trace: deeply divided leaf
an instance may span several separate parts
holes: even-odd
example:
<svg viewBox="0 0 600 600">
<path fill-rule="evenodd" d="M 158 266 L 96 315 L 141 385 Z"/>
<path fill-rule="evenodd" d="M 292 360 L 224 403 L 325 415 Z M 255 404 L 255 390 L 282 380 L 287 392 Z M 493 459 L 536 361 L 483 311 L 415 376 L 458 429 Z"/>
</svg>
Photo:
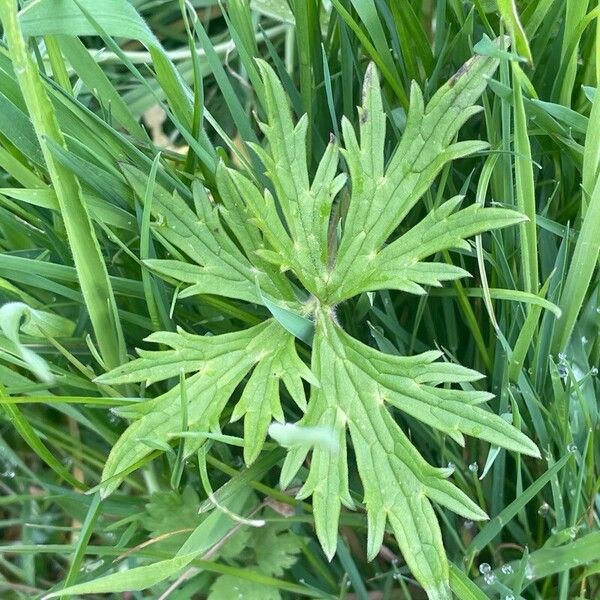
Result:
<svg viewBox="0 0 600 600">
<path fill-rule="evenodd" d="M 268 185 L 262 190 L 260 178 L 220 164 L 216 173 L 216 193 L 210 195 L 200 182 L 194 182 L 192 203 L 156 184 L 152 206 L 154 235 L 174 256 L 168 260 L 149 260 L 144 264 L 160 276 L 186 284 L 182 297 L 211 293 L 264 306 L 265 322 L 250 328 L 217 336 L 197 335 L 182 330 L 152 334 L 147 341 L 163 346 L 156 351 L 141 350 L 137 359 L 98 378 L 104 384 L 151 383 L 176 378 L 185 383 L 121 413 L 134 420 L 114 448 L 106 464 L 104 493 L 114 490 L 121 476 L 157 448 L 167 447 L 181 430 L 184 405 L 190 432 L 220 432 L 225 423 L 225 406 L 232 399 L 231 421 L 244 419 L 244 459 L 250 464 L 260 454 L 271 422 L 289 419 L 289 398 L 303 415 L 293 432 L 300 442 L 291 444 L 281 474 L 282 486 L 294 481 L 310 452 L 310 465 L 299 498 L 312 497 L 316 532 L 328 557 L 336 551 L 341 506 L 354 509 L 358 491 L 350 488 L 348 443 L 357 463 L 368 520 L 368 556 L 378 554 L 388 522 L 412 572 L 432 598 L 449 598 L 449 570 L 432 501 L 470 519 L 486 519 L 485 513 L 450 481 L 451 470 L 429 465 L 406 435 L 407 423 L 414 419 L 463 445 L 465 434 L 515 452 L 539 457 L 538 449 L 525 435 L 484 406 L 492 396 L 484 391 L 451 388 L 451 384 L 468 384 L 482 377 L 476 372 L 442 360 L 439 351 L 406 357 L 383 353 L 350 336 L 338 322 L 336 305 L 364 292 L 389 289 L 416 293 L 469 274 L 459 266 L 426 260 L 448 249 L 471 250 L 466 239 L 482 232 L 518 223 L 524 218 L 513 211 L 474 204 L 461 209 L 461 196 L 441 204 L 410 229 L 403 221 L 448 161 L 486 149 L 486 142 L 456 140 L 461 125 L 480 108 L 475 104 L 497 66 L 497 58 L 477 56 L 469 61 L 426 104 L 420 89 L 413 84 L 407 123 L 401 142 L 385 162 L 386 120 L 377 72 L 371 64 L 365 78 L 358 136 L 347 119 L 343 124 L 343 141 L 331 139 L 312 176 L 306 145 L 308 117 L 293 121 L 285 91 L 271 67 L 260 61 L 266 110 L 264 146 L 253 146 L 264 167 Z M 140 201 L 146 197 L 145 175 L 132 167 L 121 167 Z M 297 339 L 312 345 L 310 368 L 298 357 Z M 186 438 L 186 455 L 205 441 L 201 435 Z M 316 443 L 308 427 L 325 431 L 331 443 Z M 311 389 L 308 404 L 304 396 L 307 383 Z"/>
</svg>

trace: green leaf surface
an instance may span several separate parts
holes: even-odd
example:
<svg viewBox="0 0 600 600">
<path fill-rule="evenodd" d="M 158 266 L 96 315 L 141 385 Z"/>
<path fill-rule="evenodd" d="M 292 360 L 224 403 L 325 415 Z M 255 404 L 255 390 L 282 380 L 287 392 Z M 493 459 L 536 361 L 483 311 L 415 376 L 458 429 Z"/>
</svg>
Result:
<svg viewBox="0 0 600 600">
<path fill-rule="evenodd" d="M 281 596 L 278 589 L 256 582 L 238 578 L 233 575 L 220 575 L 211 586 L 208 600 L 230 600 L 233 598 L 238 598 L 246 600 L 280 600 Z"/>
<path fill-rule="evenodd" d="M 352 283 L 359 279 L 369 279 L 363 273 L 371 271 L 371 265 L 377 258 L 388 238 L 431 184 L 441 169 L 448 161 L 485 149 L 487 145 L 481 142 L 455 142 L 455 136 L 464 122 L 481 109 L 473 104 L 484 90 L 488 79 L 497 68 L 498 60 L 478 55 L 465 64 L 433 97 L 425 108 L 422 92 L 415 84 L 411 89 L 411 100 L 406 127 L 401 141 L 387 166 L 384 160 L 384 150 L 386 123 L 378 77 L 373 65 L 368 69 L 363 86 L 363 104 L 360 110 L 360 142 L 347 119 L 342 124 L 345 147 L 344 154 L 349 168 L 352 185 L 352 193 L 335 264 L 327 280 L 325 296 L 329 303 L 336 303 L 353 295 Z M 448 213 L 457 206 L 455 201 L 440 209 L 438 230 L 448 235 L 446 247 L 460 245 L 460 233 L 455 236 L 444 228 Z M 464 234 L 470 235 L 486 229 L 486 208 L 480 213 L 471 209 L 469 219 L 472 228 L 466 226 Z M 443 273 L 431 266 L 430 282 L 459 277 L 457 270 L 448 269 Z M 410 282 L 410 272 L 404 276 L 396 274 L 400 289 L 420 292 L 420 286 Z M 507 213 L 491 213 L 489 221 L 492 228 L 494 219 L 509 222 L 520 217 Z M 417 230 L 411 243 L 419 243 L 416 236 L 424 233 L 424 228 L 436 223 L 432 215 L 430 222 Z M 436 250 L 434 241 L 432 251 Z M 402 286 L 403 279 L 408 281 Z"/>
<path fill-rule="evenodd" d="M 229 217 L 237 205 L 222 209 L 211 202 L 206 189 L 197 181 L 193 187 L 196 215 L 176 192 L 170 193 L 156 183 L 151 210 L 156 220 L 151 226 L 158 236 L 177 248 L 192 261 L 156 259 L 145 260 L 145 264 L 157 273 L 191 285 L 178 294 L 183 298 L 193 295 L 208 293 L 260 303 L 261 297 L 256 286 L 271 295 L 292 298 L 289 286 L 283 279 L 270 271 L 271 277 L 263 270 L 255 266 L 230 237 L 223 225 L 224 220 L 244 241 L 244 230 L 236 229 L 233 217 Z M 128 165 L 121 165 L 125 175 L 140 199 L 144 198 L 146 187 L 146 176 L 139 170 Z M 249 253 L 254 249 L 253 240 L 248 239 Z"/>
<path fill-rule="evenodd" d="M 185 487 L 181 493 L 172 490 L 167 492 L 157 492 L 153 494 L 145 507 L 145 514 L 142 520 L 143 525 L 153 538 L 169 534 L 166 538 L 158 543 L 159 548 L 172 552 L 176 551 L 181 545 L 186 536 L 185 530 L 176 535 L 171 535 L 176 531 L 192 529 L 199 525 L 203 517 L 197 513 L 200 502 L 198 496 L 191 487 Z"/>
<path fill-rule="evenodd" d="M 260 572 L 278 577 L 283 576 L 284 572 L 295 564 L 302 549 L 302 539 L 293 533 L 285 531 L 285 527 L 281 525 L 271 525 L 257 530 L 254 535 L 253 540 L 253 544 L 257 566 Z"/>
<path fill-rule="evenodd" d="M 181 373 L 193 373 L 186 381 L 186 392 L 189 430 L 220 432 L 219 418 L 227 402 L 240 382 L 250 373 L 242 394 L 234 409 L 232 420 L 244 418 L 244 457 L 249 464 L 257 457 L 264 443 L 269 425 L 273 419 L 283 422 L 284 418 L 280 403 L 280 380 L 284 383 L 289 393 L 301 409 L 306 405 L 302 380 L 317 382 L 310 371 L 298 357 L 294 345 L 294 337 L 272 320 L 243 331 L 215 336 L 197 336 L 180 331 L 176 333 L 166 332 L 152 334 L 147 340 L 168 346 L 173 350 L 147 351 L 139 350 L 140 358 L 98 378 L 97 382 L 114 384 L 144 381 L 151 383 L 177 376 Z M 179 387 L 175 387 L 163 395 L 132 407 L 126 413 L 139 416 L 121 437 L 108 458 L 102 479 L 107 479 L 123 471 L 151 452 L 149 447 L 139 441 L 146 437 L 165 442 L 171 440 L 170 435 L 181 429 Z M 187 438 L 186 443 L 186 455 L 190 454 L 202 441 Z M 107 484 L 103 493 L 109 493 L 118 485 L 118 481 Z"/>
<path fill-rule="evenodd" d="M 457 391 L 436 387 L 441 382 L 471 381 L 480 377 L 477 373 L 456 365 L 434 362 L 440 354 L 432 352 L 410 358 L 384 354 L 355 340 L 334 324 L 329 314 L 320 312 L 318 318 L 313 350 L 312 369 L 321 385 L 313 390 L 306 415 L 300 420 L 301 425 L 333 428 L 340 442 L 337 451 L 323 446 L 314 448 L 308 477 L 298 497 L 303 498 L 312 495 L 317 533 L 327 555 L 331 557 L 335 551 L 341 504 L 353 507 L 348 487 L 348 471 L 345 445 L 346 429 L 349 430 L 365 495 L 369 527 L 368 553 L 371 558 L 379 552 L 387 520 L 391 524 L 405 559 L 413 573 L 433 598 L 442 598 L 447 591 L 448 566 L 430 499 L 470 519 L 483 519 L 487 516 L 457 488 L 448 481 L 449 471 L 428 465 L 392 417 L 386 405 L 392 405 L 445 432 L 461 443 L 463 432 L 518 451 L 537 456 L 538 451 L 534 444 L 500 417 L 477 406 L 491 397 L 486 393 Z M 282 472 L 282 485 L 288 485 L 307 455 L 308 447 L 289 451 Z"/>
<path fill-rule="evenodd" d="M 334 229 L 331 212 L 347 182 L 339 167 L 339 141 L 331 139 L 311 176 L 307 151 L 307 116 L 294 123 L 286 94 L 272 68 L 259 61 L 264 84 L 266 147 L 252 146 L 265 166 L 271 189 L 261 189 L 253 178 L 221 163 L 216 174 L 217 199 L 198 182 L 193 183 L 194 211 L 179 197 L 156 184 L 151 209 L 155 220 L 151 229 L 167 248 L 181 253 L 176 259 L 145 261 L 148 266 L 163 277 L 191 284 L 179 297 L 200 293 L 216 294 L 265 305 L 275 318 L 247 330 L 213 336 L 196 336 L 183 331 L 156 333 L 147 338 L 172 350 L 138 351 L 141 357 L 96 379 L 102 384 L 150 383 L 184 375 L 187 421 L 191 432 L 220 432 L 220 414 L 237 387 L 244 384 L 230 419 L 244 418 L 244 458 L 249 464 L 259 456 L 271 421 L 285 422 L 279 381 L 304 415 L 297 424 L 274 425 L 272 431 L 291 432 L 301 441 L 289 444 L 281 475 L 282 485 L 288 486 L 311 451 L 309 473 L 298 498 L 312 497 L 316 532 L 328 558 L 336 552 L 341 506 L 354 507 L 349 487 L 347 436 L 348 431 L 364 492 L 368 523 L 368 557 L 378 554 L 387 522 L 391 525 L 409 568 L 431 598 L 446 598 L 450 592 L 448 563 L 431 501 L 470 519 L 485 519 L 487 514 L 447 479 L 453 470 L 429 465 L 413 445 L 394 414 L 397 409 L 463 445 L 466 434 L 496 446 L 538 457 L 538 447 L 512 425 L 481 405 L 493 396 L 469 385 L 482 377 L 478 372 L 441 360 L 440 351 L 405 357 L 379 352 L 346 333 L 338 322 L 336 304 L 366 291 L 391 288 L 421 294 L 425 287 L 468 275 L 461 267 L 423 260 L 449 249 L 470 250 L 466 237 L 518 223 L 525 217 L 513 211 L 476 204 L 460 209 L 462 198 L 457 196 L 430 211 L 421 222 L 390 239 L 448 161 L 488 148 L 484 142 L 455 141 L 461 125 L 480 109 L 474 104 L 498 65 L 498 58 L 473 57 L 425 106 L 421 91 L 414 85 L 405 133 L 387 165 L 384 160 L 386 118 L 377 73 L 371 64 L 365 77 L 363 105 L 359 111 L 360 143 L 348 121 L 344 122 L 344 149 L 351 185 L 348 204 Z M 155 398 L 117 411 L 134 420 L 111 452 L 104 471 L 104 494 L 114 490 L 122 474 L 150 453 L 149 437 L 164 446 L 181 427 L 179 386 Z M 297 356 L 293 336 L 305 340 L 314 322 L 310 370 Z M 131 166 L 121 166 L 137 196 L 144 200 L 146 176 Z M 186 436 L 186 456 L 204 442 L 202 436 Z M 312 384 L 307 407 L 302 380 Z"/>
</svg>

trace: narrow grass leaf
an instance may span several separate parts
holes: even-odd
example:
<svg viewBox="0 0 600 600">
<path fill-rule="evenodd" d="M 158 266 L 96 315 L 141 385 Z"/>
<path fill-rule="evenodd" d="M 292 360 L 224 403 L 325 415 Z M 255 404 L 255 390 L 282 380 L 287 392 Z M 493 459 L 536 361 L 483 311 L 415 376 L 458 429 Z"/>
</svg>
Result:
<svg viewBox="0 0 600 600">
<path fill-rule="evenodd" d="M 521 68 L 513 62 L 513 81 L 514 126 L 515 174 L 515 195 L 518 208 L 527 216 L 528 220 L 520 225 L 522 265 L 522 274 L 525 291 L 532 293 L 538 293 L 538 269 L 536 213 L 533 165 L 527 127 L 527 123 L 520 82 L 515 72 Z"/>
<path fill-rule="evenodd" d="M 521 509 L 537 495 L 556 475 L 566 464 L 572 458 L 572 454 L 567 454 L 558 461 L 530 486 L 516 499 L 505 508 L 484 527 L 471 542 L 467 548 L 467 554 L 473 556 L 484 549 L 518 513 Z"/>
<path fill-rule="evenodd" d="M 37 433 L 31 425 L 26 417 L 16 404 L 3 403 L 3 409 L 8 416 L 12 424 L 33 452 L 62 479 L 78 489 L 85 489 L 86 486 L 73 476 L 47 447 L 42 441 Z M 4 387 L 0 385 L 0 397 L 5 397 L 5 392 Z"/>
<path fill-rule="evenodd" d="M 64 148 L 65 143 L 63 134 L 58 125 L 55 114 L 39 74 L 28 52 L 17 17 L 17 4 L 12 0 L 1 0 L 0 11 L 8 45 L 22 92 L 29 110 L 30 116 L 50 174 L 61 210 L 81 288 L 103 359 L 108 366 L 115 366 L 121 363 L 125 355 L 125 349 L 119 342 L 122 337 L 121 324 L 114 318 L 117 313 L 115 299 L 106 268 L 89 216 L 82 199 L 80 185 L 76 178 L 56 160 L 49 147 L 49 140 Z"/>
<path fill-rule="evenodd" d="M 498 9 L 511 34 L 514 46 L 519 54 L 522 56 L 532 65 L 533 59 L 525 31 L 521 23 L 517 10 L 517 6 L 515 0 L 497 0 Z"/>
</svg>

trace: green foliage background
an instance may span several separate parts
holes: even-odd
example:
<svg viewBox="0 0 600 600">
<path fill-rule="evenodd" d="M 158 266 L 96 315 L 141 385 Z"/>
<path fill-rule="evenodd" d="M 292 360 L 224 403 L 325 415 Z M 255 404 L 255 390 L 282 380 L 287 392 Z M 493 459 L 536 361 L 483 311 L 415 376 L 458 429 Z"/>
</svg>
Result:
<svg viewBox="0 0 600 600">
<path fill-rule="evenodd" d="M 598 406 L 600 353 L 600 185 L 599 4 L 591 0 L 472 1 L 433 0 L 189 0 L 32 0 L 0 0 L 0 420 L 0 595 L 9 598 L 94 596 L 149 598 L 504 598 L 595 598 L 600 589 Z M 300 424 L 289 429 L 270 426 L 272 421 Z"/>
</svg>

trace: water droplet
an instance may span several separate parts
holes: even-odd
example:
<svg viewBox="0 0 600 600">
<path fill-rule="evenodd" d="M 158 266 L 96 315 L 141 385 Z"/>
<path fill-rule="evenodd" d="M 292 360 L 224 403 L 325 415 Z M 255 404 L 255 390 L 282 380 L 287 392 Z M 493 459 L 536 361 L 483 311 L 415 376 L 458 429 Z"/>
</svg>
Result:
<svg viewBox="0 0 600 600">
<path fill-rule="evenodd" d="M 534 577 L 534 572 L 532 566 L 529 564 L 527 564 L 525 571 L 525 576 L 528 580 L 532 580 Z"/>
<path fill-rule="evenodd" d="M 89 573 L 99 568 L 104 564 L 104 560 L 100 559 L 101 560 L 87 562 L 82 568 L 81 570 L 85 571 L 85 572 Z"/>
<path fill-rule="evenodd" d="M 577 534 L 577 528 L 575 527 L 571 527 L 569 531 L 569 537 L 573 540 L 576 538 Z"/>
<path fill-rule="evenodd" d="M 456 465 L 453 463 L 448 461 L 447 468 L 452 470 L 453 472 L 456 469 Z"/>
<path fill-rule="evenodd" d="M 490 585 L 491 585 L 496 581 L 496 577 L 494 573 L 489 573 L 484 575 L 484 580 L 485 584 Z"/>
<path fill-rule="evenodd" d="M 505 600 L 515 600 L 515 596 L 511 594 L 509 594 L 505 596 Z"/>
<path fill-rule="evenodd" d="M 560 363 L 557 367 L 558 374 L 561 379 L 566 379 L 568 375 L 568 370 L 566 366 Z"/>
<path fill-rule="evenodd" d="M 542 515 L 542 516 L 547 514 L 549 512 L 550 508 L 549 504 L 545 502 L 540 506 L 540 507 L 538 510 L 538 514 Z"/>
<path fill-rule="evenodd" d="M 578 449 L 576 445 L 577 444 L 571 443 L 567 446 L 567 451 L 571 453 L 573 453 L 577 452 Z"/>
<path fill-rule="evenodd" d="M 470 520 L 465 520 L 464 523 L 464 527 L 469 530 L 474 528 L 475 524 L 474 521 Z"/>
<path fill-rule="evenodd" d="M 477 473 L 479 468 L 477 463 L 475 462 L 474 462 L 470 464 L 468 468 L 470 472 L 474 473 L 475 474 Z"/>
<path fill-rule="evenodd" d="M 597 376 L 599 371 L 597 367 L 592 367 L 590 372 L 592 376 Z"/>
<path fill-rule="evenodd" d="M 502 564 L 501 570 L 503 574 L 509 574 L 513 572 L 513 569 L 511 565 L 509 564 L 504 564 L 503 566 Z"/>
<path fill-rule="evenodd" d="M 581 342 L 583 345 L 587 344 L 588 340 L 589 339 L 585 336 L 582 336 L 581 338 Z"/>
<path fill-rule="evenodd" d="M 15 471 L 9 468 L 9 469 L 5 471 L 2 473 L 2 477 L 9 478 L 7 479 L 11 479 L 15 477 Z"/>
<path fill-rule="evenodd" d="M 491 569 L 492 571 L 490 564 L 486 563 L 483 563 L 479 565 L 479 572 L 484 575 L 487 574 L 491 573 Z"/>
<path fill-rule="evenodd" d="M 566 353 L 564 352 L 560 352 L 558 355 L 558 357 L 559 361 L 563 362 L 566 361 Z"/>
<path fill-rule="evenodd" d="M 600 306 L 596 308 L 596 312 L 599 314 L 600 314 Z"/>
</svg>

